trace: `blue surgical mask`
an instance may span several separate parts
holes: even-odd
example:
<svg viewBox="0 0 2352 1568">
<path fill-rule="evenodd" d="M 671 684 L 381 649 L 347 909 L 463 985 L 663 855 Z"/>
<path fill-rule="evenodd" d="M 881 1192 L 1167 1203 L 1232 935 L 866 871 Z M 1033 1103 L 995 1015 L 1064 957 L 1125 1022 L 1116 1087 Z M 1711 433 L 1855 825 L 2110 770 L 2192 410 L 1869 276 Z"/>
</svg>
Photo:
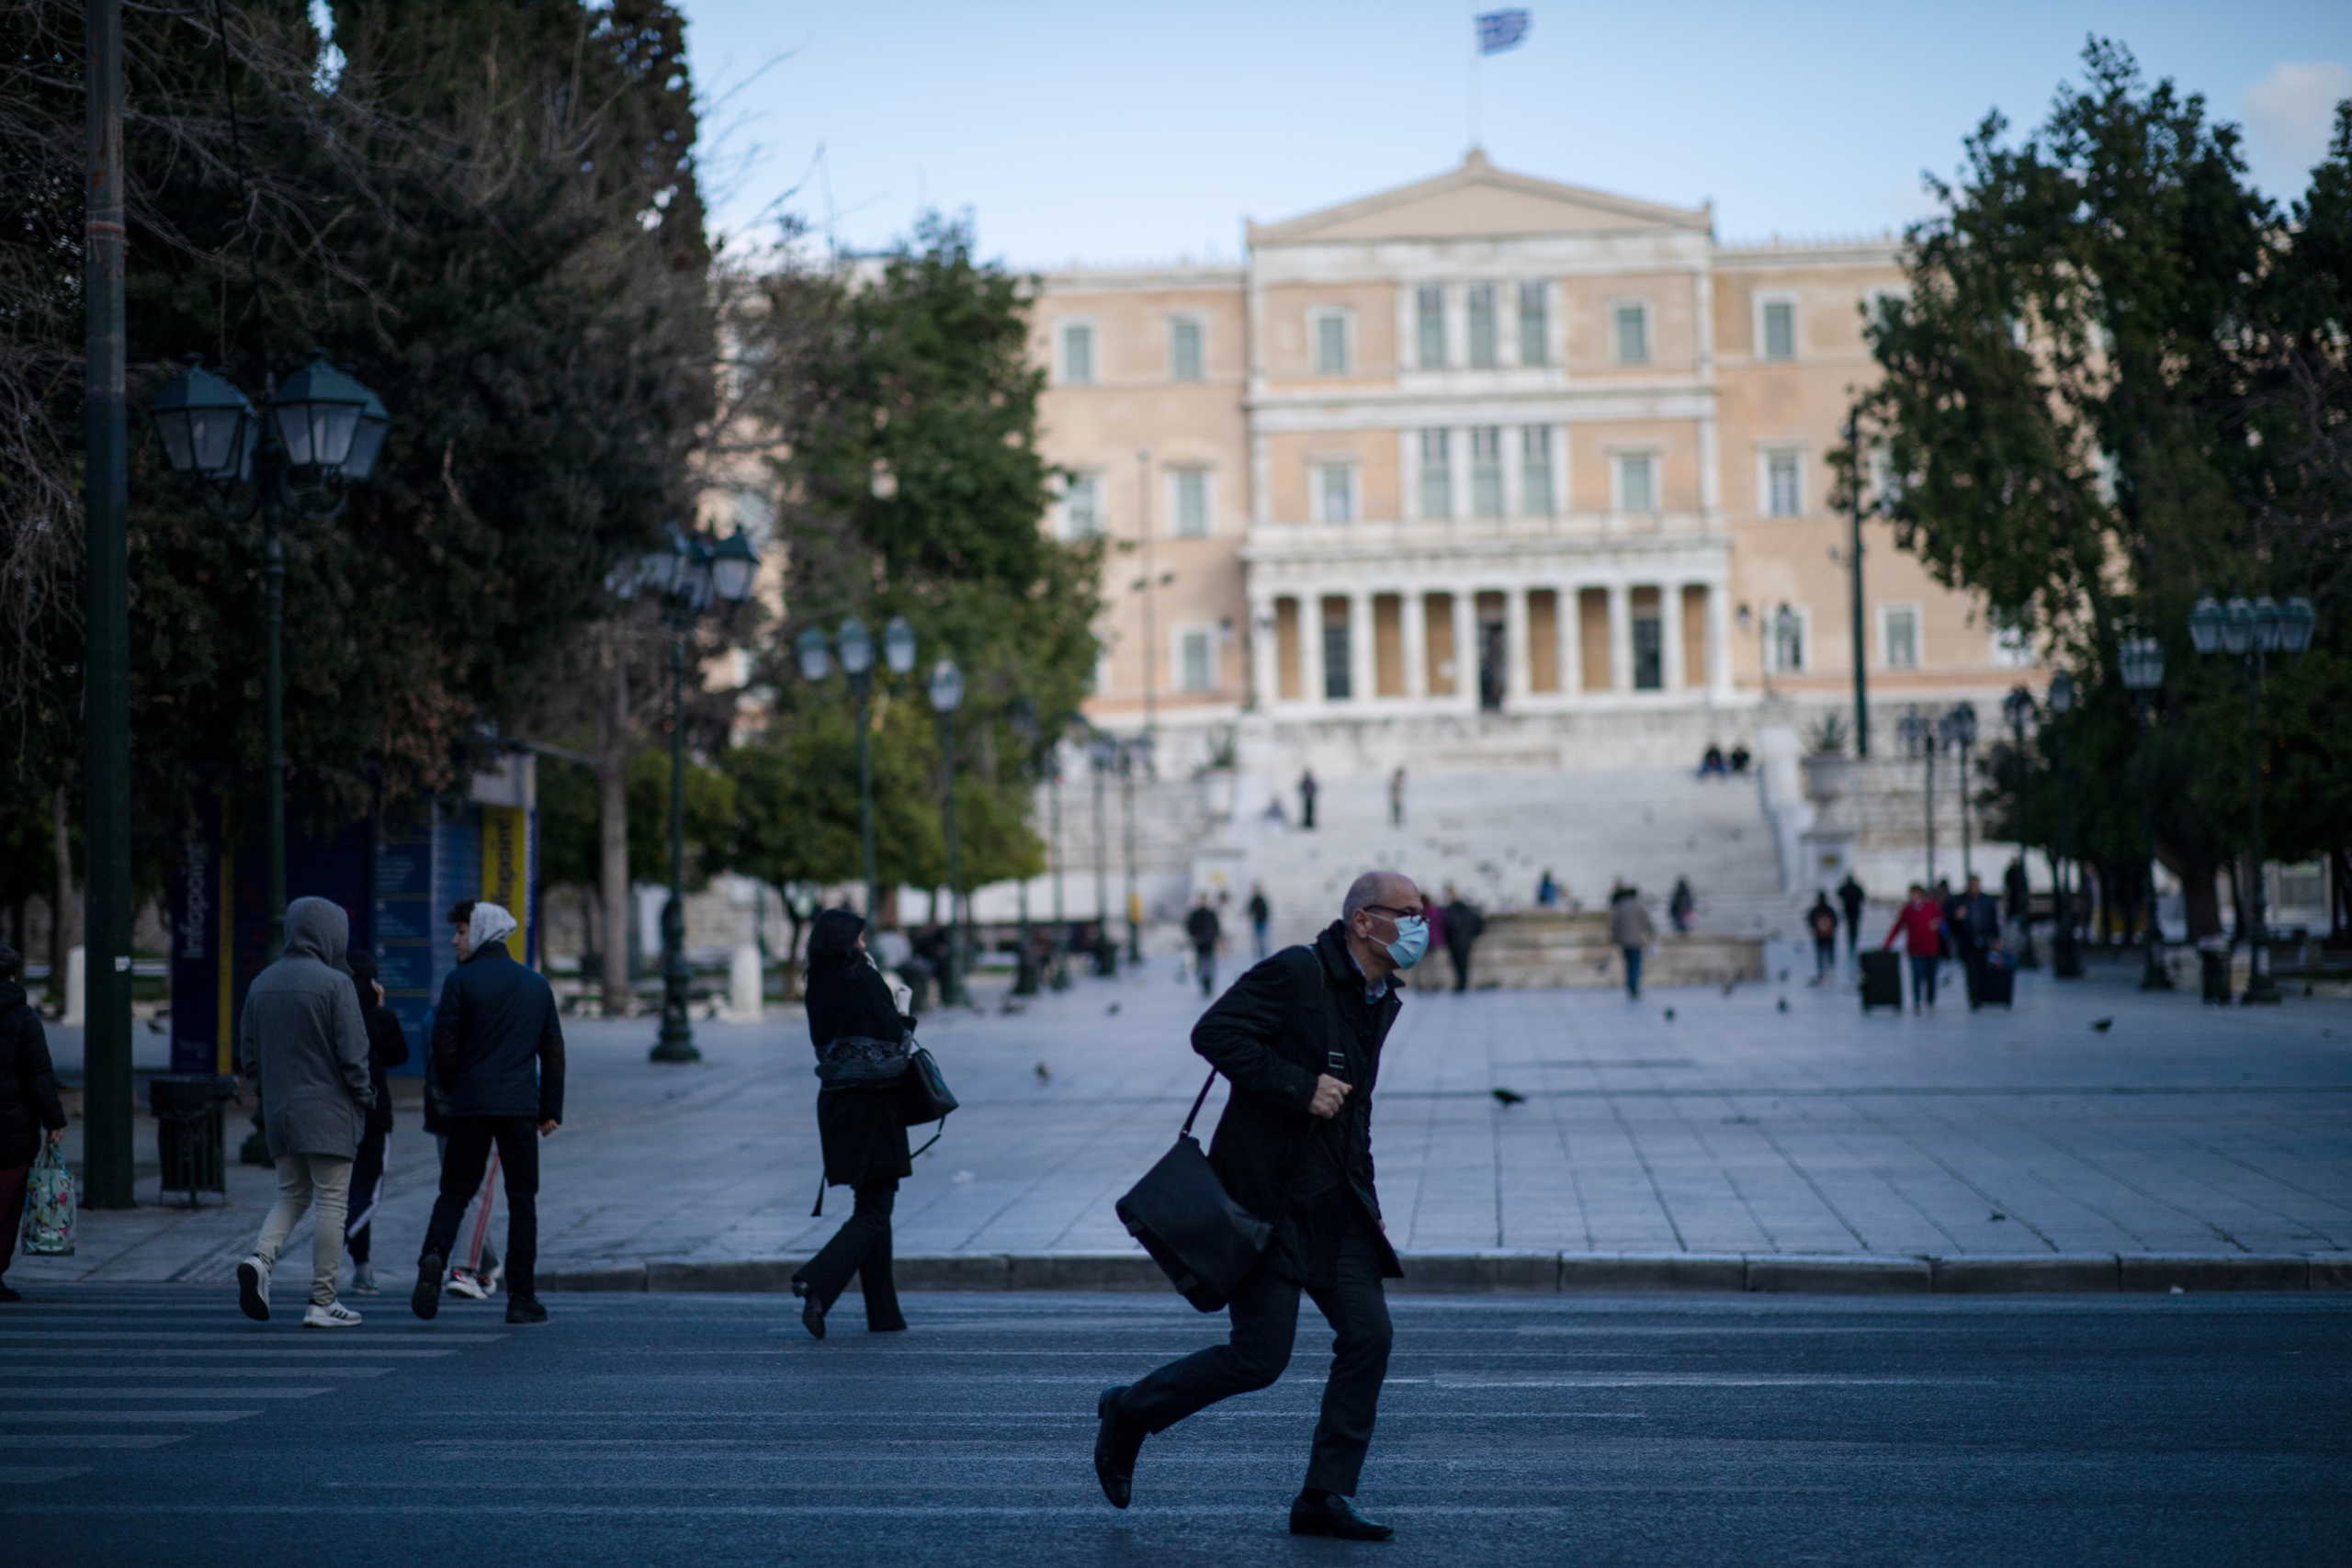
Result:
<svg viewBox="0 0 2352 1568">
<path fill-rule="evenodd" d="M 1429 930 L 1426 919 L 1419 915 L 1397 918 L 1395 922 L 1397 933 L 1395 940 L 1385 944 L 1386 952 L 1398 970 L 1408 969 L 1415 965 L 1426 953 L 1429 940 Z"/>
</svg>

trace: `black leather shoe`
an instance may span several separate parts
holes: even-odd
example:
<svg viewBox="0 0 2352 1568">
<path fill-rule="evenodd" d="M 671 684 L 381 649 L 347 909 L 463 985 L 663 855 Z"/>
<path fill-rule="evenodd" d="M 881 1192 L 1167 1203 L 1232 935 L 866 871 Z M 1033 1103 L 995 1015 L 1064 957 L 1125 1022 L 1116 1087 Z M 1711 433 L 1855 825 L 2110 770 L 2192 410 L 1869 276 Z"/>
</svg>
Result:
<svg viewBox="0 0 2352 1568">
<path fill-rule="evenodd" d="M 1127 1390 L 1127 1384 L 1106 1389 L 1098 1400 L 1099 1427 L 1093 1452 L 1094 1466 L 1105 1497 L 1114 1507 L 1125 1509 L 1130 1506 L 1134 1468 L 1147 1433 L 1142 1425 L 1120 1415 L 1119 1404 Z"/>
<path fill-rule="evenodd" d="M 427 1254 L 420 1258 L 418 1265 L 418 1278 L 412 1295 L 412 1308 L 415 1315 L 422 1319 L 430 1320 L 436 1316 L 446 1264 L 441 1255 Z"/>
<path fill-rule="evenodd" d="M 1357 1513 L 1350 1498 L 1332 1493 L 1303 1492 L 1292 1506 L 1289 1525 L 1291 1534 L 1317 1535 L 1347 1540 L 1373 1541 L 1386 1540 L 1395 1536 L 1393 1528 Z"/>
<path fill-rule="evenodd" d="M 796 1279 L 790 1283 L 794 1295 L 803 1300 L 802 1321 L 807 1331 L 816 1339 L 822 1340 L 826 1336 L 826 1307 L 809 1292 L 806 1281 Z"/>
<path fill-rule="evenodd" d="M 534 1325 L 546 1323 L 548 1318 L 548 1310 L 535 1298 L 510 1298 L 505 1314 L 505 1322 L 510 1325 Z"/>
</svg>

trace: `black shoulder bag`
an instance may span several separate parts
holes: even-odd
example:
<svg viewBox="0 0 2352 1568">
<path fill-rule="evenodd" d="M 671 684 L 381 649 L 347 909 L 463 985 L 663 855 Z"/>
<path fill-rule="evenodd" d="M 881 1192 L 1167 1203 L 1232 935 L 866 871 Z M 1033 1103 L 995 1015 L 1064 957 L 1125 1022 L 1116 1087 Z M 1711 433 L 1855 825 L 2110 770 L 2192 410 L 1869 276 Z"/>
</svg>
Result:
<svg viewBox="0 0 2352 1568">
<path fill-rule="evenodd" d="M 1221 1310 L 1258 1263 L 1272 1236 L 1272 1226 L 1232 1201 L 1191 1131 L 1216 1074 L 1212 1068 L 1172 1147 L 1114 1206 L 1118 1217 L 1189 1303 L 1203 1313 Z"/>
</svg>

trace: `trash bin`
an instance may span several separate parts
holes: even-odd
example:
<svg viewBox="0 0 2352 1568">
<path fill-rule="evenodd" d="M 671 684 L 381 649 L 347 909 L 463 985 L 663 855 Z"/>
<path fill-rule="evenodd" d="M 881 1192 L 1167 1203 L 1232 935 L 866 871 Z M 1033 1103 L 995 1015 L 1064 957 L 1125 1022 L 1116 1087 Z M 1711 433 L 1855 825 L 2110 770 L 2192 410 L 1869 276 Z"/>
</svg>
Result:
<svg viewBox="0 0 2352 1568">
<path fill-rule="evenodd" d="M 186 1191 L 193 1207 L 203 1191 L 225 1195 L 224 1108 L 235 1096 L 234 1079 L 212 1075 L 158 1075 L 149 1079 L 149 1107 L 156 1121 L 163 1190 Z"/>
</svg>

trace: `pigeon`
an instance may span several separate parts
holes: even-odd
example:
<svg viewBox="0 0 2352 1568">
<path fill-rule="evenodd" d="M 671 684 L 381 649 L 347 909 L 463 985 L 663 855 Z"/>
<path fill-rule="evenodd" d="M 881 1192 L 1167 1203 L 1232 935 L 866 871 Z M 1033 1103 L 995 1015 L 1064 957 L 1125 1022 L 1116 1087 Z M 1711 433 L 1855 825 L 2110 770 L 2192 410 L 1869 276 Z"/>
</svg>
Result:
<svg viewBox="0 0 2352 1568">
<path fill-rule="evenodd" d="M 1046 1064 L 1041 1061 L 1035 1065 L 1035 1074 L 1038 1082 L 1042 1084 L 1048 1082 L 1051 1076 L 1050 1071 Z"/>
<path fill-rule="evenodd" d="M 1778 1012 L 1785 1014 L 1791 1010 L 1786 998 L 1778 998 L 1777 1007 Z"/>
<path fill-rule="evenodd" d="M 1675 1010 L 1670 1007 L 1664 1010 L 1664 1019 L 1668 1021 L 1673 1021 L 1676 1016 Z"/>
<path fill-rule="evenodd" d="M 1113 1001 L 1106 1010 L 1106 1015 L 1115 1015 L 1119 1013 L 1121 1007 L 1120 1002 Z"/>
<path fill-rule="evenodd" d="M 1507 1088 L 1497 1087 L 1490 1090 L 1493 1097 L 1499 1103 L 1506 1107 L 1524 1102 L 1526 1096 Z"/>
<path fill-rule="evenodd" d="M 1733 995 L 1737 985 L 1737 978 L 1734 977 L 1724 984 L 1722 990 L 1722 994 L 1726 997 Z"/>
<path fill-rule="evenodd" d="M 2109 1031 L 2114 1021 L 2113 1017 L 2108 1017 L 2096 1020 L 2091 1022 L 2090 1027 L 2096 1032 L 2104 1033 Z"/>
<path fill-rule="evenodd" d="M 2007 1214 L 1995 1211 L 1988 1213 L 1988 1222 L 1998 1223 L 2005 1222 L 2007 1218 Z"/>
</svg>

